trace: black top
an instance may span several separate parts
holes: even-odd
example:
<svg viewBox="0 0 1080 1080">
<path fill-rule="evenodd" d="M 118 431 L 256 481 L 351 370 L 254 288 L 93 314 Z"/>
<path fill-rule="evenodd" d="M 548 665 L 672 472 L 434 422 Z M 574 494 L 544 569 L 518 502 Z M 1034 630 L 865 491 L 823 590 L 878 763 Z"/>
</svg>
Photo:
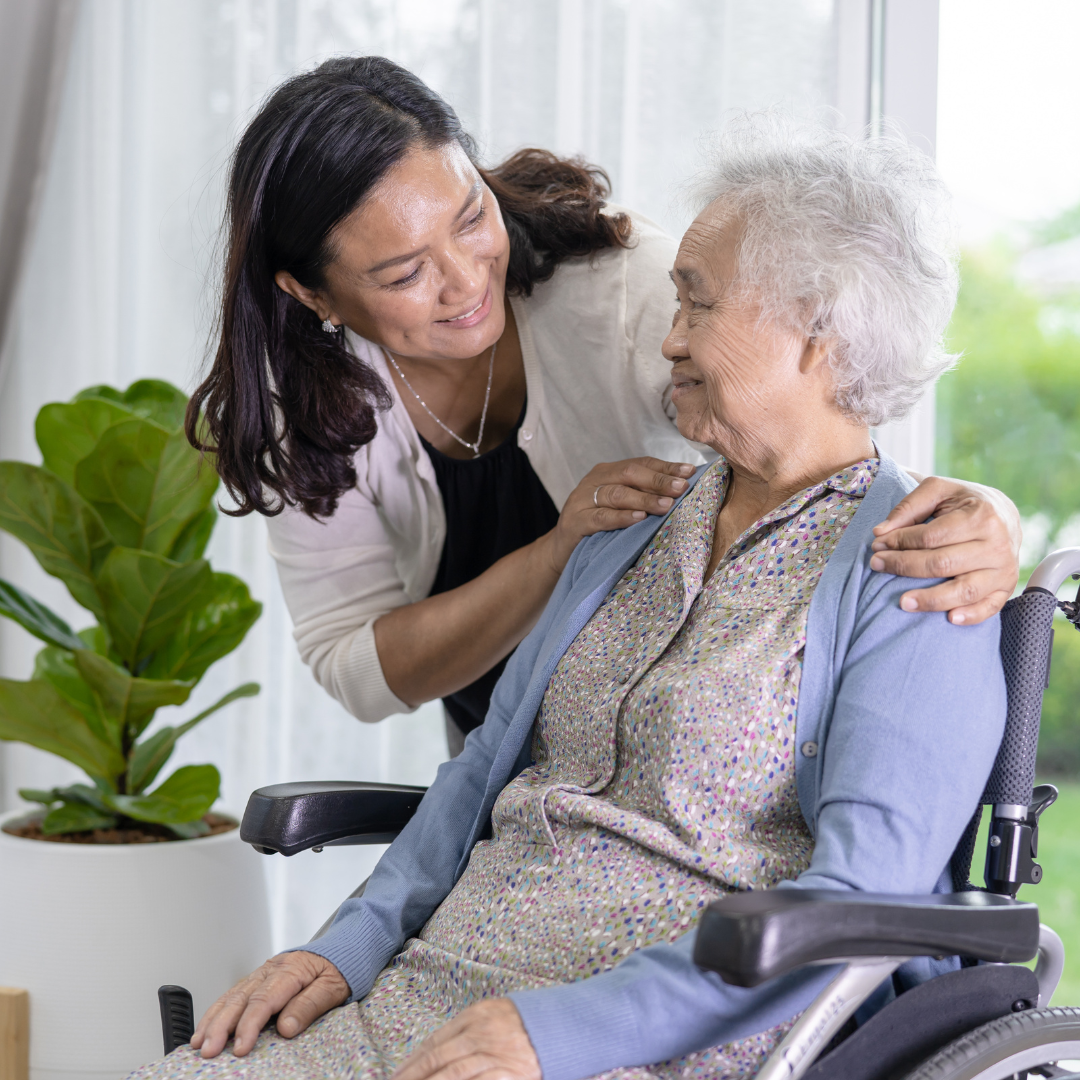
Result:
<svg viewBox="0 0 1080 1080">
<path fill-rule="evenodd" d="M 448 457 L 421 437 L 421 441 L 432 462 L 445 509 L 446 538 L 431 595 L 448 591 L 476 578 L 502 557 L 535 540 L 554 527 L 560 515 L 516 439 L 526 411 L 524 407 L 516 425 L 500 445 L 477 458 L 465 460 Z M 447 712 L 464 733 L 483 723 L 493 689 L 506 664 L 505 659 L 470 685 L 443 699 Z"/>
</svg>

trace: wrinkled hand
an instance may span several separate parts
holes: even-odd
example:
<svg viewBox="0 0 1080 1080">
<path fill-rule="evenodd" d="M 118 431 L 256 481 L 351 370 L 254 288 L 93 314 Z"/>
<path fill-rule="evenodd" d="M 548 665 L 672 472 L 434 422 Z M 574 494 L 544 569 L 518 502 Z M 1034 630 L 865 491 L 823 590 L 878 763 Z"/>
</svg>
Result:
<svg viewBox="0 0 1080 1080">
<path fill-rule="evenodd" d="M 508 998 L 483 1000 L 469 1007 L 427 1038 L 393 1075 L 392 1080 L 470 1080 L 481 1077 L 485 1080 L 541 1080 L 540 1066 L 517 1009 Z"/>
<path fill-rule="evenodd" d="M 1011 595 L 1018 579 L 1019 515 L 1010 501 L 998 491 L 931 476 L 897 504 L 887 518 L 874 529 L 872 569 L 909 577 L 942 577 L 952 579 L 933 587 L 909 591 L 901 597 L 901 607 L 907 611 L 948 611 L 951 623 L 976 625 L 999 611 Z"/>
<path fill-rule="evenodd" d="M 694 471 L 694 465 L 669 462 L 649 457 L 640 457 L 612 463 L 597 464 L 585 477 L 567 499 L 556 527 L 551 534 L 553 563 L 557 572 L 561 572 L 577 544 L 584 537 L 599 532 L 625 528 L 645 518 L 647 514 L 662 515 L 668 511 L 676 498 L 685 492 L 688 479 Z"/>
<path fill-rule="evenodd" d="M 303 1031 L 319 1016 L 347 1000 L 350 993 L 347 982 L 331 962 L 318 955 L 301 951 L 281 954 L 272 958 L 218 999 L 202 1017 L 190 1041 L 192 1048 L 200 1049 L 203 1059 L 217 1056 L 235 1030 L 232 1052 L 238 1057 L 247 1055 L 254 1046 L 260 1032 L 275 1013 L 279 1014 L 276 1026 L 279 1035 L 290 1039 Z"/>
</svg>

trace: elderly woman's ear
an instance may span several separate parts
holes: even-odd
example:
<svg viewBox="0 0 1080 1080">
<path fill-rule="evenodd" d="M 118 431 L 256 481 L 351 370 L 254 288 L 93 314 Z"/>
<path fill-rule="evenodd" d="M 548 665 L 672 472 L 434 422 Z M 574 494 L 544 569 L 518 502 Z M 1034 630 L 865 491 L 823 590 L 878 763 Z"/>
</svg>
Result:
<svg viewBox="0 0 1080 1080">
<path fill-rule="evenodd" d="M 804 374 L 808 374 L 816 370 L 823 369 L 823 364 L 827 366 L 838 343 L 834 338 L 812 333 L 808 338 L 799 365 L 800 371 Z"/>
</svg>

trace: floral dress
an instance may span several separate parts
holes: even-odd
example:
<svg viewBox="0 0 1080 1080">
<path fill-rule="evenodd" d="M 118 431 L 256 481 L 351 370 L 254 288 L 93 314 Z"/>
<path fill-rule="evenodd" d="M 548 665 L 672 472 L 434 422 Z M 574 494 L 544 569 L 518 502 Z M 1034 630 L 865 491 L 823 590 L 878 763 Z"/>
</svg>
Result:
<svg viewBox="0 0 1080 1080">
<path fill-rule="evenodd" d="M 436 1028 L 478 999 L 578 980 L 606 971 L 640 947 L 673 942 L 693 928 L 703 907 L 732 890 L 767 888 L 806 869 L 814 846 L 796 800 L 795 721 L 809 603 L 825 564 L 876 474 L 877 460 L 868 458 L 797 494 L 745 531 L 705 582 L 717 514 L 723 503 L 730 472 L 722 460 L 711 466 L 560 659 L 533 727 L 533 764 L 503 789 L 492 811 L 492 838 L 476 844 L 465 873 L 419 934 L 405 944 L 362 1001 L 334 1010 L 292 1041 L 265 1030 L 251 1055 L 238 1060 L 229 1053 L 205 1062 L 183 1049 L 134 1077 L 238 1077 L 383 1079 Z M 606 1075 L 623 1078 L 752 1077 L 791 1023 L 743 1040 L 644 1068 L 622 1069 Z"/>
</svg>

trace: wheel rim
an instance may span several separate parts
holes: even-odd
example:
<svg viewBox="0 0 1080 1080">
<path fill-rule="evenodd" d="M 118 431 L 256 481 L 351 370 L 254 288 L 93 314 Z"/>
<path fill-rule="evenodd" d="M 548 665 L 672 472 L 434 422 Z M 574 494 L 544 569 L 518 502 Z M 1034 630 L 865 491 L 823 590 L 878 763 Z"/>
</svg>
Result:
<svg viewBox="0 0 1080 1080">
<path fill-rule="evenodd" d="M 985 1067 L 973 1066 L 977 1071 L 963 1072 L 963 1080 L 1008 1080 L 1019 1073 L 1021 1080 L 1028 1080 L 1027 1073 L 1040 1067 L 1057 1065 L 1059 1061 L 1066 1072 L 1058 1075 L 1057 1080 L 1067 1080 L 1080 1074 L 1080 1040 L 1063 1040 L 1022 1049 Z M 1031 1080 L 1040 1076 L 1036 1073 Z"/>
</svg>

